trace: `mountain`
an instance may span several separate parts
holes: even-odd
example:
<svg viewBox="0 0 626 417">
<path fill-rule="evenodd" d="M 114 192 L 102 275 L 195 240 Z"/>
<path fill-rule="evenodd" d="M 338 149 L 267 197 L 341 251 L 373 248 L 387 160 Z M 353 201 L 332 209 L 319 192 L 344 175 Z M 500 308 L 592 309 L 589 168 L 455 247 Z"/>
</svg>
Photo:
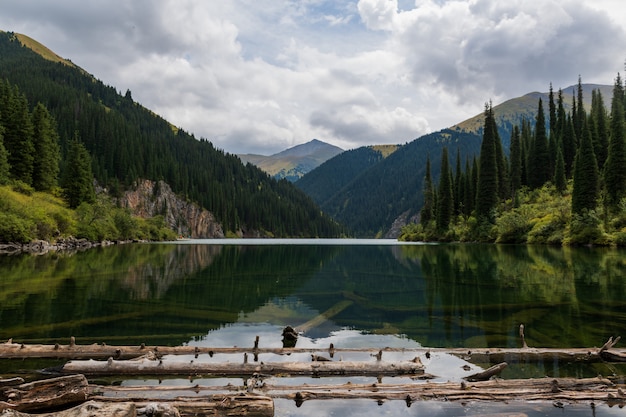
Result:
<svg viewBox="0 0 626 417">
<path fill-rule="evenodd" d="M 40 43 L 27 37 L 9 32 L 0 32 L 0 77 L 18 90 L 32 108 L 38 103 L 43 103 L 55 120 L 61 148 L 61 170 L 65 170 L 65 159 L 70 141 L 77 138 L 90 153 L 93 173 L 99 185 L 109 190 L 114 197 L 119 197 L 140 180 L 164 181 L 176 195 L 195 202 L 212 213 L 226 234 L 295 237 L 327 237 L 340 235 L 343 229 L 334 221 L 324 215 L 308 196 L 287 181 L 274 180 L 255 166 L 242 164 L 238 157 L 215 148 L 211 142 L 184 131 L 133 100 L 131 92 L 121 95 L 114 87 L 105 85 L 89 73 L 54 53 Z"/>
<path fill-rule="evenodd" d="M 314 169 L 327 160 L 343 152 L 341 148 L 335 146 L 316 139 L 304 144 L 298 145 L 270 156 L 250 154 L 238 154 L 239 158 L 245 163 L 250 163 L 258 167 L 273 177 L 279 179 L 284 178 L 292 182 L 296 181 L 304 175 Z"/>
<path fill-rule="evenodd" d="M 470 160 L 479 153 L 485 116 L 481 113 L 446 129 L 426 135 L 400 147 L 386 158 L 373 158 L 372 152 L 365 148 L 346 152 L 331 159 L 297 181 L 296 185 L 312 197 L 324 211 L 346 226 L 359 237 L 397 237 L 398 219 L 407 219 L 418 214 L 423 202 L 422 192 L 426 161 L 430 157 L 433 180 L 436 184 L 440 173 L 442 149 L 447 146 L 452 169 L 455 169 L 456 155 L 458 151 L 464 170 L 466 158 Z M 539 98 L 544 102 L 544 110 L 548 121 L 548 93 L 533 92 L 504 102 L 493 108 L 504 149 L 507 154 L 513 126 L 525 119 L 534 124 Z M 584 104 L 589 110 L 592 90 L 599 89 L 605 101 L 612 96 L 612 85 L 583 84 Z M 564 108 L 569 111 L 572 101 L 571 95 L 577 86 L 571 86 L 563 90 Z"/>
<path fill-rule="evenodd" d="M 316 169 L 296 181 L 295 185 L 306 193 L 321 206 L 328 202 L 337 192 L 345 187 L 361 174 L 378 163 L 396 150 L 400 145 L 383 145 L 381 146 L 366 146 L 351 150 L 346 151 L 325 162 Z"/>
</svg>

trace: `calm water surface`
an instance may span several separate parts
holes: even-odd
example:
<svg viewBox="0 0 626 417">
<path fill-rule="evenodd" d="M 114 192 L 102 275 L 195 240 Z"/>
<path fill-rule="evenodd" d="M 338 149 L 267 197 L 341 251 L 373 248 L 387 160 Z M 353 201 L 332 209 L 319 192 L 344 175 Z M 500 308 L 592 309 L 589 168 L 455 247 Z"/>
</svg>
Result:
<svg viewBox="0 0 626 417">
<path fill-rule="evenodd" d="M 619 336 L 626 327 L 626 251 L 613 249 L 532 247 L 522 246 L 401 244 L 395 241 L 367 240 L 193 240 L 166 244 L 135 244 L 96 249 L 72 254 L 0 256 L 0 339 L 28 343 L 65 343 L 73 335 L 78 343 L 141 344 L 223 346 L 250 346 L 259 334 L 262 347 L 281 346 L 281 330 L 286 325 L 307 327 L 297 346 L 378 347 L 520 347 L 518 325 L 525 324 L 527 344 L 537 347 L 590 347 L 602 345 L 610 336 Z M 277 415 L 319 415 L 372 415 L 477 415 L 501 412 L 501 406 L 480 404 L 466 405 L 437 402 L 414 403 L 409 409 L 403 402 L 389 402 L 379 406 L 370 401 L 342 402 L 307 402 L 297 410 L 290 402 L 277 400 Z M 501 376 L 514 377 L 625 375 L 625 369 L 600 365 L 561 365 L 551 363 L 512 364 Z M 445 381 L 463 377 L 462 360 L 442 355 L 426 362 L 427 370 Z M 518 404 L 527 415 L 563 415 L 563 410 L 538 405 Z M 568 408 L 569 415 L 592 415 L 590 407 L 584 404 Z M 619 408 L 597 407 L 595 415 L 624 415 Z M 15 364 L 0 363 L 0 373 L 13 373 Z M 310 323 L 324 311 L 331 318 Z M 147 383 L 151 381 L 122 381 L 126 384 Z M 509 404 L 507 414 L 517 409 Z"/>
</svg>

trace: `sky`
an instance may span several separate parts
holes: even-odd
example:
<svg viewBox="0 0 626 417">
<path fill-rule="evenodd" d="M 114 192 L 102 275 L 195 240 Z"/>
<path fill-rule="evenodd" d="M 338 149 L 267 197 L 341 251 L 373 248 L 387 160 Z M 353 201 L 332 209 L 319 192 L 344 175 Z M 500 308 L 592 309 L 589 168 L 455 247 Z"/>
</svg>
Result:
<svg viewBox="0 0 626 417">
<path fill-rule="evenodd" d="M 583 83 L 612 84 L 619 72 L 623 74 L 626 57 L 626 2 L 620 0 L 199 0 L 0 0 L 0 30 L 18 32 L 32 37 L 124 94 L 129 89 L 135 100 L 196 137 L 206 138 L 227 152 L 269 155 L 316 138 L 347 150 L 374 144 L 403 144 L 428 133 L 446 128 L 482 112 L 487 101 L 498 103 L 534 91 L 547 91 L 551 82 L 555 90 L 576 84 L 580 75 Z"/>
</svg>

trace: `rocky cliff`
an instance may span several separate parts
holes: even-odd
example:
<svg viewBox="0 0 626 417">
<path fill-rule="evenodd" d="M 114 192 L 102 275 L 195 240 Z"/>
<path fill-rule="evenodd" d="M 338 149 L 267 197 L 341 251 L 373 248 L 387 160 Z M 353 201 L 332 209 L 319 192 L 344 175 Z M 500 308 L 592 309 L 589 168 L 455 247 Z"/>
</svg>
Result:
<svg viewBox="0 0 626 417">
<path fill-rule="evenodd" d="M 129 208 L 134 215 L 146 218 L 160 215 L 164 217 L 166 223 L 181 236 L 193 238 L 223 238 L 224 234 L 222 226 L 215 218 L 213 214 L 194 203 L 182 199 L 173 192 L 168 184 L 162 181 L 155 182 L 150 180 L 137 180 L 133 189 L 125 192 L 119 200 L 120 206 Z"/>
</svg>

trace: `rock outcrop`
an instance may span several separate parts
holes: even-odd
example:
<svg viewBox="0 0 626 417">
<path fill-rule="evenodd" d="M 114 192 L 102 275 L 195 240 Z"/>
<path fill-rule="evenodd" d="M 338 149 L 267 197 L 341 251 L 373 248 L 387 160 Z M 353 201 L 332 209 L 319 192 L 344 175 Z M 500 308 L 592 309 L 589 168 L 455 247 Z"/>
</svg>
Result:
<svg viewBox="0 0 626 417">
<path fill-rule="evenodd" d="M 164 217 L 166 224 L 181 236 L 192 238 L 224 238 L 223 226 L 217 221 L 212 213 L 194 203 L 182 199 L 175 194 L 165 181 L 137 180 L 133 190 L 126 191 L 119 200 L 120 206 L 129 208 L 133 215 L 146 218 L 160 215 Z"/>
</svg>

